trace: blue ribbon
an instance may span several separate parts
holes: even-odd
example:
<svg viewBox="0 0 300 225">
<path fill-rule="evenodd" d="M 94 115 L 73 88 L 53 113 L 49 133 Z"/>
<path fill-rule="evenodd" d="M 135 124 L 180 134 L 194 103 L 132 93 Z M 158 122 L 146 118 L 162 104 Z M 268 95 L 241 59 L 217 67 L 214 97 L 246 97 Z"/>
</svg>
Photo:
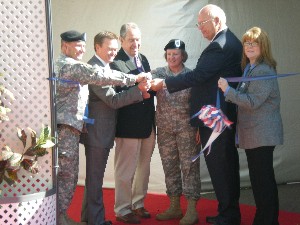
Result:
<svg viewBox="0 0 300 225">
<path fill-rule="evenodd" d="M 194 162 L 199 158 L 201 154 L 204 154 L 204 150 L 205 151 L 208 149 L 203 149 L 202 151 L 202 144 L 201 147 L 201 151 L 196 155 L 191 158 L 191 161 Z"/>
<path fill-rule="evenodd" d="M 191 118 L 192 119 L 200 115 L 201 109 L 200 111 L 193 115 Z"/>
<path fill-rule="evenodd" d="M 287 74 L 272 74 L 260 76 L 250 77 L 230 77 L 224 78 L 229 82 L 237 82 L 248 81 L 263 80 L 279 78 L 284 77 L 290 76 L 299 75 L 300 73 L 289 73 Z"/>
<path fill-rule="evenodd" d="M 83 119 L 85 123 L 94 124 L 95 119 L 88 118 L 89 111 L 88 110 L 88 104 L 86 104 L 85 110 L 84 114 Z"/>
<path fill-rule="evenodd" d="M 70 80 L 58 78 L 56 77 L 51 77 L 46 79 L 53 81 L 58 81 L 63 83 L 78 84 L 79 86 L 80 83 L 79 82 Z"/>
<path fill-rule="evenodd" d="M 287 74 L 272 74 L 260 76 L 252 77 L 230 77 L 224 78 L 229 82 L 237 82 L 248 81 L 263 80 L 279 78 L 284 77 L 298 75 L 300 75 L 300 73 L 289 73 Z M 219 93 L 217 93 L 217 99 L 216 104 L 219 105 L 220 103 L 219 97 Z M 191 118 L 192 119 L 200 115 L 200 110 L 198 113 L 194 114 Z"/>
<path fill-rule="evenodd" d="M 289 73 L 287 74 L 272 74 L 260 76 L 252 77 L 244 77 L 246 76 L 240 77 L 230 77 L 224 78 L 228 81 L 226 82 L 243 82 L 248 81 L 265 80 L 278 78 L 291 76 L 298 75 L 300 74 L 300 73 Z M 216 104 L 217 108 L 220 108 L 220 101 L 219 90 L 217 91 L 217 95 Z M 203 155 L 205 149 L 203 150 L 201 150 L 196 156 L 192 157 L 192 161 L 194 162 L 202 153 Z M 192 119 L 199 116 L 201 112 L 201 109 L 200 111 L 193 115 L 191 118 Z"/>
<path fill-rule="evenodd" d="M 219 110 L 220 108 L 220 97 L 219 94 L 220 96 L 219 90 L 219 88 L 217 92 L 216 106 Z M 201 111 L 200 109 L 200 111 L 193 115 L 191 118 L 192 119 L 200 115 Z"/>
</svg>

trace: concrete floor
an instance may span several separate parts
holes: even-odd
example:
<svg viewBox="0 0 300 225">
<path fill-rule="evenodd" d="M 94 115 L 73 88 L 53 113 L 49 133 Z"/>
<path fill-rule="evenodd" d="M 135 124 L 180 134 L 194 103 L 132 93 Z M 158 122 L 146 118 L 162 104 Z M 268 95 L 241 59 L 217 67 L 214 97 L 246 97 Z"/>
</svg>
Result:
<svg viewBox="0 0 300 225">
<path fill-rule="evenodd" d="M 279 206 L 280 210 L 282 210 L 290 212 L 300 213 L 300 182 L 296 183 L 278 185 L 279 199 Z M 241 192 L 240 199 L 240 203 L 245 204 L 251 205 L 255 205 L 251 188 L 246 188 L 248 189 L 242 189 Z M 212 193 L 204 193 L 201 195 L 205 198 L 210 199 L 216 199 L 215 194 L 211 192 Z"/>
</svg>

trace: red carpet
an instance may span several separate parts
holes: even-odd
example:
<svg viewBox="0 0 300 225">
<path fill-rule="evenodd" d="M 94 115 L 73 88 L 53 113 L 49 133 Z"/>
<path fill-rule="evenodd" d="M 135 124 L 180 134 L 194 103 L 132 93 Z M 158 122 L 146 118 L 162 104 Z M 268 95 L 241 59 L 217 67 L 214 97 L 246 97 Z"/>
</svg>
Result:
<svg viewBox="0 0 300 225">
<path fill-rule="evenodd" d="M 163 221 L 155 221 L 155 215 L 160 212 L 166 209 L 169 205 L 169 201 L 166 195 L 148 194 L 145 201 L 145 207 L 151 213 L 152 217 L 151 219 L 143 219 L 140 224 L 149 225 L 174 225 L 179 224 L 179 220 Z M 200 220 L 199 225 L 206 225 L 205 218 L 208 215 L 216 215 L 217 201 L 213 200 L 204 199 L 202 198 L 198 204 L 197 208 L 199 213 Z M 124 223 L 116 221 L 113 209 L 114 205 L 114 189 L 104 189 L 104 197 L 106 213 L 107 220 L 111 220 L 114 225 L 125 225 Z M 69 216 L 75 220 L 80 221 L 81 206 L 84 187 L 78 186 L 75 193 L 72 203 L 68 211 Z M 279 221 L 280 225 L 300 225 L 300 214 L 280 211 L 279 216 Z M 246 205 L 240 205 L 241 209 L 242 216 L 242 220 L 241 225 L 251 225 L 254 215 L 255 211 L 255 207 Z M 186 201 L 183 197 L 181 200 L 182 204 L 182 208 L 185 212 L 186 208 Z"/>
</svg>

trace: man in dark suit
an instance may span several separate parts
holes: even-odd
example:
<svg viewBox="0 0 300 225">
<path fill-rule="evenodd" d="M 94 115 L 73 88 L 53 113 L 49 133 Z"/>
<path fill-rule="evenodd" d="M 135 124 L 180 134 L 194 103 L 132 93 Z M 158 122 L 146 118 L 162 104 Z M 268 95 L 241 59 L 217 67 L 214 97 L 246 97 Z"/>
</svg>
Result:
<svg viewBox="0 0 300 225">
<path fill-rule="evenodd" d="M 115 160 L 114 164 L 115 168 L 115 209 L 116 219 L 125 223 L 140 223 L 139 217 L 146 218 L 150 218 L 150 213 L 144 207 L 144 199 L 147 193 L 150 171 L 150 163 L 155 144 L 154 121 L 155 112 L 154 103 L 154 97 L 152 93 L 145 92 L 143 96 L 148 98 L 141 102 L 123 107 L 118 110 L 118 115 L 116 133 L 116 137 Z M 142 71 L 149 72 L 150 68 L 148 61 L 145 56 L 139 53 L 139 49 L 141 44 L 141 32 L 137 25 L 133 23 L 123 24 L 120 30 L 120 39 L 122 47 L 115 58 L 113 63 L 110 64 L 111 68 L 126 73 L 138 74 Z M 119 87 L 118 91 L 130 90 L 130 87 L 126 86 L 124 87 Z"/>
<path fill-rule="evenodd" d="M 110 150 L 113 146 L 114 142 L 116 122 L 117 109 L 123 106 L 143 101 L 142 92 L 146 92 L 148 87 L 146 81 L 140 83 L 129 90 L 117 93 L 112 85 L 104 86 L 88 85 L 89 91 L 88 116 L 90 119 L 94 119 L 94 124 L 87 123 L 87 133 L 83 139 L 86 153 L 86 185 L 84 199 L 82 209 L 82 221 L 88 222 L 89 225 L 108 225 L 112 223 L 109 221 L 105 221 L 105 212 L 103 203 L 102 188 L 104 174 Z M 118 39 L 117 35 L 111 32 L 105 31 L 97 34 L 94 38 L 94 44 L 95 54 L 88 62 L 89 65 L 104 67 L 109 69 L 109 63 L 111 63 L 117 54 L 118 44 Z"/>
<path fill-rule="evenodd" d="M 157 90 L 166 87 L 170 93 L 192 87 L 191 108 L 191 116 L 199 111 L 203 105 L 216 105 L 218 91 L 217 82 L 220 77 L 241 76 L 241 66 L 242 46 L 238 38 L 226 27 L 226 16 L 223 10 L 215 5 L 207 5 L 199 11 L 197 27 L 202 33 L 203 37 L 210 41 L 210 43 L 201 55 L 194 70 L 190 72 L 163 80 L 154 80 L 152 89 Z M 226 128 L 222 133 L 214 142 L 211 147 L 211 153 L 205 156 L 207 166 L 219 205 L 218 206 L 218 216 L 210 221 L 217 225 L 236 225 L 240 224 L 239 198 L 240 194 L 239 161 L 238 153 L 235 144 L 235 126 L 231 129 Z M 199 119 L 197 118 L 191 120 L 191 125 L 199 127 L 201 142 L 205 145 L 209 138 L 212 132 L 209 128 L 205 127 Z M 234 105 L 225 102 L 223 95 L 219 95 L 221 108 L 231 121 L 236 121 L 236 111 Z"/>
</svg>

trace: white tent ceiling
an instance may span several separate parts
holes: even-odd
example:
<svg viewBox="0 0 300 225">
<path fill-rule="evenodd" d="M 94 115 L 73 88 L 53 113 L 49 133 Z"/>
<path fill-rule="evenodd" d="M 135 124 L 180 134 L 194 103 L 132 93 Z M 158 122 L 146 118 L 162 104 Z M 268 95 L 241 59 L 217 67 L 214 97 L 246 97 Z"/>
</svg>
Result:
<svg viewBox="0 0 300 225">
<path fill-rule="evenodd" d="M 299 42 L 300 30 L 298 23 L 300 19 L 300 2 L 296 0 L 255 0 L 251 1 L 239 0 L 217 0 L 213 1 L 195 0 L 162 0 L 158 1 L 142 0 L 117 0 L 113 1 L 105 0 L 90 0 L 86 1 L 72 0 L 52 0 L 52 17 L 54 54 L 56 58 L 60 51 L 60 41 L 59 34 L 67 30 L 74 29 L 87 33 L 88 37 L 87 44 L 87 51 L 83 60 L 87 61 L 94 54 L 93 47 L 93 36 L 102 30 L 108 30 L 119 34 L 120 26 L 127 22 L 136 22 L 142 30 L 142 45 L 141 52 L 146 55 L 152 68 L 165 65 L 163 48 L 168 41 L 173 38 L 179 38 L 185 41 L 189 58 L 185 65 L 193 69 L 202 50 L 207 46 L 208 42 L 204 40 L 195 25 L 197 21 L 197 14 L 200 8 L 209 3 L 219 5 L 227 15 L 227 24 L 234 33 L 239 37 L 248 29 L 253 26 L 259 26 L 268 32 L 272 43 L 273 51 L 278 63 L 278 73 L 285 73 L 300 72 L 300 46 Z M 284 78 L 279 80 L 282 100 L 281 108 L 284 126 L 285 142 L 283 146 L 278 146 L 275 151 L 274 162 L 277 180 L 280 183 L 295 181 L 300 181 L 300 124 L 298 120 L 300 111 L 300 97 L 298 87 L 300 83 L 300 76 Z M 152 160 L 149 190 L 153 192 L 165 192 L 164 177 L 158 150 L 156 148 Z M 249 186 L 249 181 L 246 158 L 243 150 L 239 150 L 241 170 L 241 178 L 242 186 Z M 104 187 L 114 187 L 113 174 L 113 159 L 114 151 L 112 150 L 109 159 L 105 176 Z M 201 161 L 201 178 L 204 190 L 211 188 L 210 179 L 202 156 Z M 80 154 L 80 183 L 84 184 L 85 168 L 84 148 L 82 146 Z"/>
</svg>

